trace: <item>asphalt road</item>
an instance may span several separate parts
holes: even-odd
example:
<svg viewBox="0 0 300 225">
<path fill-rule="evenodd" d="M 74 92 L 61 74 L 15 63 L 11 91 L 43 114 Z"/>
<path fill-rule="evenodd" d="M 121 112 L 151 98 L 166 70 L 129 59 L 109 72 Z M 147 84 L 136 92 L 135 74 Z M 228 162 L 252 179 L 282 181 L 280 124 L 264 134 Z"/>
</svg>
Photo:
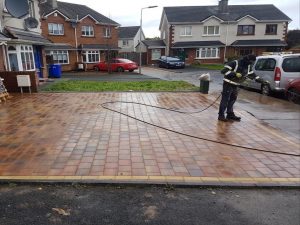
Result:
<svg viewBox="0 0 300 225">
<path fill-rule="evenodd" d="M 103 224 L 112 225 L 142 224 L 165 225 L 253 225 L 299 225 L 300 217 L 299 211 L 300 207 L 300 199 L 299 190 L 293 189 L 246 189 L 194 188 L 175 188 L 171 186 L 140 186 L 134 187 L 114 186 L 62 185 L 0 185 L 0 225 L 46 225 L 50 224 L 91 225 Z"/>
</svg>

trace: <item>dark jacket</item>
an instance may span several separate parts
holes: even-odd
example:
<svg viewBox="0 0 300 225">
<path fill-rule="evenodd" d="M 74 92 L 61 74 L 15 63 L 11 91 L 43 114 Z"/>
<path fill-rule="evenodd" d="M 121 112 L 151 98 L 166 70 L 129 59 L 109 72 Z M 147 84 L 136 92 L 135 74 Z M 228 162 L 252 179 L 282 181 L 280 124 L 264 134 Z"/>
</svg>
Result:
<svg viewBox="0 0 300 225">
<path fill-rule="evenodd" d="M 222 74 L 224 74 L 224 82 L 227 82 L 235 85 L 239 85 L 240 84 L 246 80 L 246 78 L 255 79 L 255 80 L 260 78 L 253 73 L 251 63 L 247 58 L 248 57 L 243 57 L 243 58 L 239 60 L 235 60 L 230 62 L 224 66 L 224 67 L 221 71 Z M 243 76 L 240 77 L 237 77 L 237 73 L 239 73 Z"/>
</svg>

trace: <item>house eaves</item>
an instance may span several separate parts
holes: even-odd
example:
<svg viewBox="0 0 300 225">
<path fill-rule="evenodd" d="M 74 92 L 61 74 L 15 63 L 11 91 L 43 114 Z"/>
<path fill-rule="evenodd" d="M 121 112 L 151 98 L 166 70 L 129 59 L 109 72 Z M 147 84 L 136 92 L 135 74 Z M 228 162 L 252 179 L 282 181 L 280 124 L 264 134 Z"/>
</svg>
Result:
<svg viewBox="0 0 300 225">
<path fill-rule="evenodd" d="M 47 14 L 48 15 L 43 15 L 42 18 L 46 18 L 45 19 L 52 15 L 52 14 L 57 13 L 64 17 L 66 20 L 70 20 L 70 18 L 63 14 L 63 13 L 56 9 L 55 11 L 54 9 L 54 11 Z"/>
<path fill-rule="evenodd" d="M 53 43 L 44 37 L 40 34 L 39 33 L 22 30 L 17 28 L 9 27 L 5 27 L 4 30 L 6 36 L 10 37 L 9 43 L 26 43 L 36 45 L 43 45 L 41 46 L 53 45 Z"/>
<path fill-rule="evenodd" d="M 171 48 L 173 49 L 188 48 L 192 48 L 209 47 L 224 47 L 225 45 L 225 44 L 219 41 L 190 41 L 188 42 L 175 42 Z"/>
<path fill-rule="evenodd" d="M 258 19 L 250 15 L 246 15 L 242 17 L 238 19 L 237 18 L 237 22 L 238 22 L 248 17 L 249 18 L 250 18 L 256 21 L 260 21 Z"/>
<path fill-rule="evenodd" d="M 220 18 L 214 15 L 212 15 L 202 21 L 201 22 L 203 23 L 209 20 L 214 18 L 215 19 L 221 21 L 219 22 L 223 22 L 225 21 Z"/>
<path fill-rule="evenodd" d="M 100 22 L 95 19 L 94 17 L 89 14 L 85 16 L 78 20 L 80 21 L 80 22 L 84 20 L 85 18 L 89 17 L 97 23 L 99 24 Z"/>
</svg>

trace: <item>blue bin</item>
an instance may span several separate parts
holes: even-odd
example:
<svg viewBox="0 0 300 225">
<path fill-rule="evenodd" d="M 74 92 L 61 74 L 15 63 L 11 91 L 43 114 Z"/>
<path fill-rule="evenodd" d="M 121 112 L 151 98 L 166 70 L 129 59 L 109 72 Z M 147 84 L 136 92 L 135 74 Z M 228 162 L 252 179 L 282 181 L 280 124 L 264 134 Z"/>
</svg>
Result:
<svg viewBox="0 0 300 225">
<path fill-rule="evenodd" d="M 61 78 L 61 65 L 59 64 L 50 64 L 49 67 L 49 77 L 60 78 Z"/>
</svg>

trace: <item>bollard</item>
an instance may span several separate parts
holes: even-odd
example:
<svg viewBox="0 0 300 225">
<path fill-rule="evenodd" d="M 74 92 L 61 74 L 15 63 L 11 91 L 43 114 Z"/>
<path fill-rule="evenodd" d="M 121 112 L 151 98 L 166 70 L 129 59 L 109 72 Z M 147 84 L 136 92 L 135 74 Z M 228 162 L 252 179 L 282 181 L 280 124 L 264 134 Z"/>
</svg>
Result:
<svg viewBox="0 0 300 225">
<path fill-rule="evenodd" d="M 207 74 L 203 74 L 199 77 L 200 83 L 200 92 L 204 94 L 208 94 L 209 89 L 210 75 L 208 72 Z"/>
</svg>

